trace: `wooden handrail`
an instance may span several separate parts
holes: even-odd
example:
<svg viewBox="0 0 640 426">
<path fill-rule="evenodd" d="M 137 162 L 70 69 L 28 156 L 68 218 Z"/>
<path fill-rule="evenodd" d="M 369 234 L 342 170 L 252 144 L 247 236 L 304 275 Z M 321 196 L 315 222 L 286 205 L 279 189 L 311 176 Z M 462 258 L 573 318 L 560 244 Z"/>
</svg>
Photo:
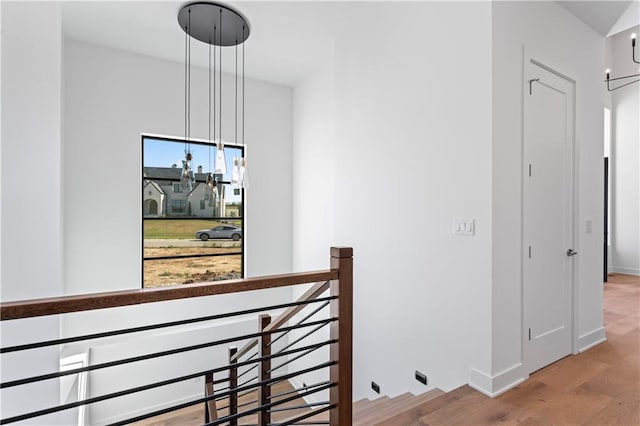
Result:
<svg viewBox="0 0 640 426">
<path fill-rule="evenodd" d="M 0 317 L 1 321 L 92 310 L 181 299 L 242 292 L 302 284 L 313 282 L 333 280 L 338 279 L 339 273 L 337 269 L 329 270 L 268 276 L 218 282 L 198 283 L 167 287 L 90 294 L 86 295 L 68 296 L 0 303 Z"/>
<path fill-rule="evenodd" d="M 285 324 L 298 313 L 307 307 L 307 305 L 296 305 L 288 308 L 265 328 L 265 332 L 276 330 Z M 323 293 L 329 289 L 329 281 L 325 281 L 323 282 L 318 282 L 300 296 L 296 302 L 306 302 L 318 298 Z M 254 338 L 245 344 L 245 346 L 232 356 L 231 360 L 234 361 L 243 356 L 256 346 L 258 342 L 258 338 Z"/>
<path fill-rule="evenodd" d="M 307 305 L 296 305 L 288 308 L 267 326 L 264 331 L 267 332 L 278 329 L 288 322 L 293 317 L 298 313 L 307 307 Z M 329 281 L 325 281 L 317 283 L 300 296 L 297 302 L 309 301 L 317 298 L 329 289 Z"/>
<path fill-rule="evenodd" d="M 273 382 L 271 360 L 272 332 L 280 330 L 307 306 L 310 301 L 326 302 L 314 310 L 292 329 L 305 326 L 304 321 L 328 305 L 330 313 L 330 320 L 317 321 L 322 325 L 329 324 L 329 340 L 317 345 L 311 345 L 312 350 L 329 343 L 329 361 L 282 377 L 278 376 L 275 381 L 283 380 L 298 374 L 329 368 L 329 386 L 318 390 L 329 389 L 330 403 L 323 410 L 329 410 L 329 421 L 332 426 L 348 425 L 352 423 L 352 370 L 353 360 L 352 349 L 353 313 L 353 250 L 348 247 L 331 247 L 330 270 L 277 275 L 236 280 L 190 284 L 171 287 L 111 292 L 0 303 L 0 321 L 10 320 L 126 306 L 190 298 L 202 297 L 313 283 L 295 303 L 304 302 L 295 306 L 289 303 L 280 306 L 289 306 L 273 321 L 269 321 L 269 315 L 261 315 L 259 325 L 260 337 L 253 340 L 240 351 L 230 347 L 229 355 L 230 361 L 229 366 L 208 370 L 206 375 L 205 394 L 212 399 L 193 400 L 190 405 L 206 403 L 206 422 L 219 418 L 214 398 L 216 384 L 229 381 L 230 394 L 246 388 L 237 386 L 239 357 L 257 345 L 259 358 L 253 362 L 258 362 L 259 396 L 258 422 L 262 425 L 270 424 L 271 388 Z M 166 352 L 160 352 L 134 358 L 121 359 L 108 365 L 103 364 L 82 368 L 89 370 L 128 363 L 216 345 L 237 340 L 232 338 L 194 346 L 189 346 Z M 156 326 L 122 330 L 53 341 L 48 341 L 10 348 L 23 350 L 55 344 L 65 341 L 79 341 L 91 338 L 147 330 Z M 63 375 L 56 373 L 51 375 L 34 376 L 12 385 L 31 383 Z M 236 423 L 237 400 L 230 396 L 229 411 L 231 415 L 230 426 Z M 199 321 L 232 314 L 239 315 L 269 309 L 264 307 L 250 310 L 195 319 Z M 104 396 L 106 399 L 127 395 L 143 389 L 135 388 Z M 149 389 L 182 380 L 190 375 L 152 384 L 144 388 Z M 223 370 L 229 367 L 229 377 L 215 381 L 213 372 Z M 37 417 L 43 415 L 42 410 L 23 414 L 22 419 Z M 168 410 L 164 409 L 140 416 L 136 419 L 155 416 Z M 69 407 L 62 406 L 43 411 L 49 412 L 60 411 Z M 320 298 L 329 289 L 330 297 Z M 80 402 L 87 404 L 95 402 L 88 399 Z M 307 346 L 299 349 L 307 351 Z M 299 339 L 289 345 L 296 344 Z"/>
<path fill-rule="evenodd" d="M 352 391 L 353 343 L 352 337 L 353 327 L 353 250 L 349 248 L 331 247 L 331 268 L 339 271 L 339 280 L 330 282 L 330 295 L 338 298 L 332 300 L 330 308 L 331 316 L 339 318 L 339 322 L 331 325 L 330 330 L 330 338 L 338 340 L 339 344 L 330 346 L 330 360 L 339 362 L 330 367 L 330 381 L 338 384 L 330 389 L 330 400 L 332 404 L 338 403 L 336 407 L 330 410 L 330 426 L 350 425 L 352 421 Z"/>
</svg>

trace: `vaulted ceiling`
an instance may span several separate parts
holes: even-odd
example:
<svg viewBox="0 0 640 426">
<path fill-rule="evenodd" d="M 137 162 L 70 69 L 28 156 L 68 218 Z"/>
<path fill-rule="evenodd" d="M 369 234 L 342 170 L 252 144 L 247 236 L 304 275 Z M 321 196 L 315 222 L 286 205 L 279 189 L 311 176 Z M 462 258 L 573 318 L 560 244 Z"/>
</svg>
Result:
<svg viewBox="0 0 640 426">
<path fill-rule="evenodd" d="M 247 76 L 289 86 L 293 86 L 314 70 L 323 65 L 331 56 L 334 40 L 367 9 L 375 7 L 375 2 L 307 1 L 242 1 L 230 3 L 249 18 L 252 34 L 246 44 L 247 66 Z M 184 1 L 99 1 L 78 2 L 63 2 L 63 30 L 66 37 L 133 52 L 179 62 L 184 60 L 184 33 L 177 24 L 177 14 Z M 640 0 L 626 1 L 558 1 L 558 3 L 603 36 L 607 36 L 626 10 L 628 15 L 630 5 L 637 6 Z M 196 65 L 207 67 L 207 45 L 198 42 L 193 45 L 192 61 Z M 233 72 L 233 52 L 227 49 L 226 56 L 222 58 L 225 72 Z M 637 9 L 638 21 L 634 25 L 640 24 L 640 8 Z"/>
<path fill-rule="evenodd" d="M 246 2 L 227 2 L 248 17 L 251 27 L 251 34 L 246 43 L 247 76 L 280 84 L 292 86 L 321 65 L 331 54 L 335 37 L 359 8 L 366 7 L 364 3 L 334 2 L 272 2 L 250 1 Z M 179 62 L 184 62 L 184 34 L 177 22 L 177 13 L 185 1 L 129 1 L 123 2 L 89 1 L 85 2 L 68 2 L 63 5 L 63 30 L 66 37 Z M 196 41 L 192 46 L 192 63 L 206 68 L 208 61 L 208 45 Z M 234 72 L 233 49 L 224 49 L 223 66 L 226 72 Z"/>
<path fill-rule="evenodd" d="M 616 28 L 616 25 L 622 16 L 629 10 L 633 3 L 635 8 L 629 11 L 632 15 L 635 9 L 636 23 L 631 23 L 630 26 L 636 25 L 640 24 L 640 9 L 637 8 L 638 4 L 638 0 L 626 0 L 624 1 L 556 1 L 563 7 L 598 33 L 605 37 L 629 28 Z"/>
</svg>

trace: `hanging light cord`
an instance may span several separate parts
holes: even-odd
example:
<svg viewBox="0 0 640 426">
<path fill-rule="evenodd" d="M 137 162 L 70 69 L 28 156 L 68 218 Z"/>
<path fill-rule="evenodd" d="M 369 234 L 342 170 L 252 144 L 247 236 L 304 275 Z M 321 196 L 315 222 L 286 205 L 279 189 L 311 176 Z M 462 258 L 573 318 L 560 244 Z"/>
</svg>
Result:
<svg viewBox="0 0 640 426">
<path fill-rule="evenodd" d="M 214 26 L 213 60 L 213 139 L 215 143 L 216 137 L 216 121 L 217 117 L 216 112 L 216 42 L 217 28 Z"/>
<path fill-rule="evenodd" d="M 219 107 L 219 127 L 220 143 L 222 143 L 223 136 L 222 133 L 222 51 L 223 39 L 222 34 L 223 36 L 222 17 L 222 9 L 220 9 L 220 32 L 221 36 L 220 37 L 219 60 Z"/>
<path fill-rule="evenodd" d="M 209 64 L 208 87 L 208 138 L 209 142 L 208 149 L 208 172 L 211 173 L 211 148 L 210 150 L 211 142 L 211 73 L 211 41 L 210 39 L 209 47 L 208 66 Z"/>
<path fill-rule="evenodd" d="M 237 144 L 238 142 L 238 45 L 236 39 L 235 50 L 235 98 L 234 113 L 235 119 L 234 117 L 235 122 L 234 127 L 234 143 Z"/>
<path fill-rule="evenodd" d="M 191 95 L 191 37 L 190 33 L 191 27 L 191 9 L 189 9 L 189 22 L 188 26 L 189 30 L 188 45 L 188 106 L 187 113 L 188 111 L 187 120 L 187 152 L 190 153 L 190 138 L 191 140 L 190 131 L 190 117 Z"/>
<path fill-rule="evenodd" d="M 187 130 L 187 74 L 188 76 L 187 69 L 187 59 L 188 27 L 185 30 L 185 60 L 184 65 L 185 63 L 184 76 L 184 130 L 185 148 L 186 150 Z"/>
<path fill-rule="evenodd" d="M 244 36 L 245 26 L 243 26 L 243 38 L 245 38 L 243 42 L 242 49 L 242 144 L 244 148 L 245 142 L 245 47 L 246 39 Z"/>
</svg>

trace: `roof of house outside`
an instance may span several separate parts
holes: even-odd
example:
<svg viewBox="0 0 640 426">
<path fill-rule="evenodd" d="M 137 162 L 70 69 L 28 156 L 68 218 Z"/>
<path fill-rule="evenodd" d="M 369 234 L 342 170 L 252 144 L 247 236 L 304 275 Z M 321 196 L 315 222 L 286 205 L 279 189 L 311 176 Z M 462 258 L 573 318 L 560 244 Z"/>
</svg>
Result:
<svg viewBox="0 0 640 426">
<path fill-rule="evenodd" d="M 143 167 L 143 178 L 150 180 L 170 180 L 174 181 L 179 182 L 181 176 L 182 168 L 178 167 Z M 194 177 L 196 182 L 201 182 L 206 183 L 207 179 L 207 173 L 194 173 Z"/>
</svg>

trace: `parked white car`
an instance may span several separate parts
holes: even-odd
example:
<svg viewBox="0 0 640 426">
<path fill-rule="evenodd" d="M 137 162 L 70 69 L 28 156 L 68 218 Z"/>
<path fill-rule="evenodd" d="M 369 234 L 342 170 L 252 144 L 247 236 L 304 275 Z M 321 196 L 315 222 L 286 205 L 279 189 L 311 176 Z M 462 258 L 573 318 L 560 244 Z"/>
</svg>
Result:
<svg viewBox="0 0 640 426">
<path fill-rule="evenodd" d="M 242 229 L 238 227 L 230 225 L 220 225 L 210 229 L 197 231 L 195 235 L 198 240 L 206 241 L 209 239 L 231 239 L 238 242 L 242 237 Z"/>
</svg>

